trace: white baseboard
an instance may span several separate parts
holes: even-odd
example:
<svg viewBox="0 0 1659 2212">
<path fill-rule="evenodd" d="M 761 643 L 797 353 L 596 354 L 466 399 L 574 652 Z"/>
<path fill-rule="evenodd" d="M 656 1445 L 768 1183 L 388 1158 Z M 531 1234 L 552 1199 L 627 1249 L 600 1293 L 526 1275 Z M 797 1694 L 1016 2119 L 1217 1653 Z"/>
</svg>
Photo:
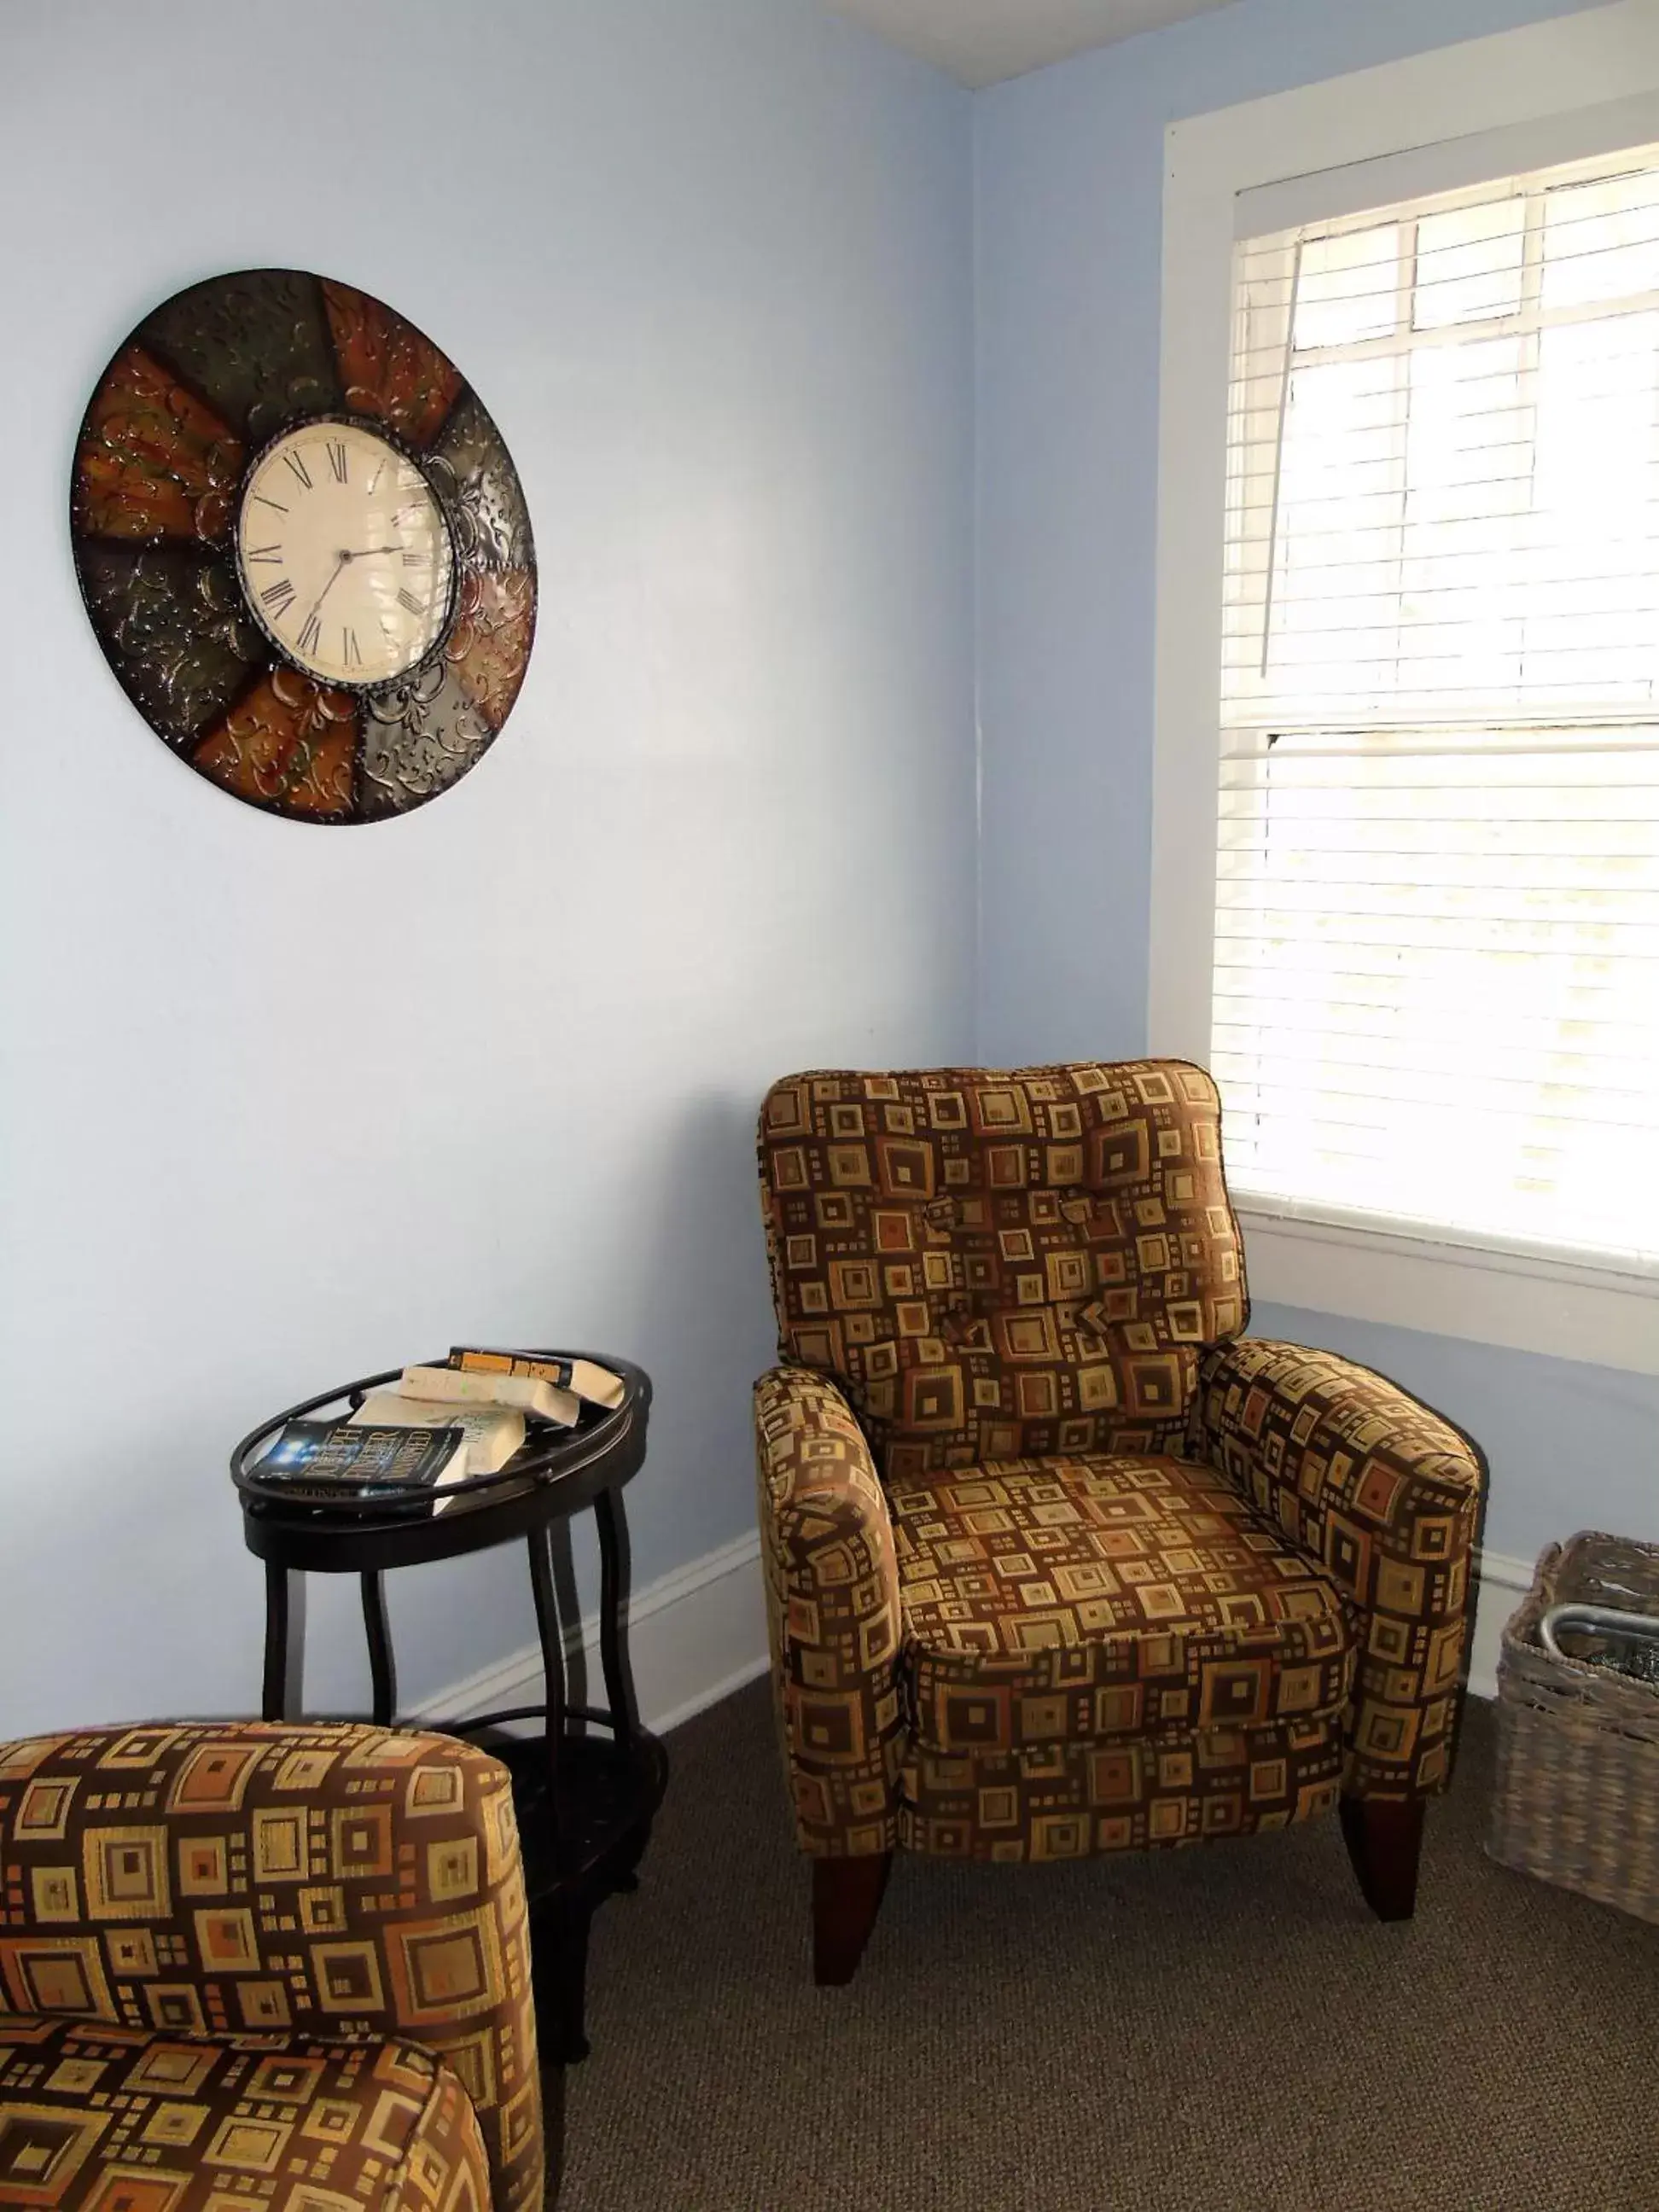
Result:
<svg viewBox="0 0 1659 2212">
<path fill-rule="evenodd" d="M 769 1662 L 757 1534 L 750 1533 L 660 1577 L 634 1595 L 629 1611 L 629 1644 L 641 1719 L 653 1733 L 665 1733 L 765 1673 Z M 1477 1697 L 1494 1698 L 1502 1629 L 1534 1577 L 1533 1561 L 1487 1550 L 1480 1553 L 1468 1687 Z M 533 1644 L 426 1700 L 406 1717 L 429 1723 L 538 1702 L 543 1695 L 540 1651 Z M 600 1702 L 597 1616 L 588 1614 L 566 1640 L 570 1659 L 580 1654 L 593 1688 L 588 1702 Z"/>
<path fill-rule="evenodd" d="M 757 1534 L 750 1532 L 635 1591 L 628 1612 L 628 1642 L 640 1718 L 653 1733 L 663 1734 L 765 1673 L 769 1662 Z M 544 1693 L 540 1650 L 532 1644 L 423 1701 L 405 1718 L 430 1724 L 541 1702 Z M 566 1638 L 568 1663 L 580 1656 L 590 1685 L 587 1703 L 604 1704 L 597 1614 L 588 1614 Z"/>
<path fill-rule="evenodd" d="M 1468 1683 L 1471 1693 L 1486 1699 L 1497 1698 L 1497 1669 L 1503 1628 L 1533 1583 L 1534 1561 L 1485 1549 L 1480 1553 L 1475 1620 Z"/>
</svg>

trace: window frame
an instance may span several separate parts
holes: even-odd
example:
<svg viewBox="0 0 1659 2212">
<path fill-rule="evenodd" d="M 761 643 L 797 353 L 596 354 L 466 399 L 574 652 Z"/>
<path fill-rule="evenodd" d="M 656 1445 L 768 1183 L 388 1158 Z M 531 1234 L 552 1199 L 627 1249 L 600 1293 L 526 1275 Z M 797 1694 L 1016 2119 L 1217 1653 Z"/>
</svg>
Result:
<svg viewBox="0 0 1659 2212">
<path fill-rule="evenodd" d="M 1214 946 L 1227 401 L 1231 354 L 1233 240 L 1659 140 L 1659 14 L 1643 0 L 1618 3 L 1171 124 L 1165 133 L 1154 750 L 1148 1032 L 1152 1051 L 1208 1062 Z M 1332 1210 L 1245 1200 L 1240 1206 L 1255 1298 L 1646 1373 L 1659 1373 L 1659 1281 L 1563 1251 L 1527 1252 L 1420 1223 L 1364 1223 Z"/>
</svg>

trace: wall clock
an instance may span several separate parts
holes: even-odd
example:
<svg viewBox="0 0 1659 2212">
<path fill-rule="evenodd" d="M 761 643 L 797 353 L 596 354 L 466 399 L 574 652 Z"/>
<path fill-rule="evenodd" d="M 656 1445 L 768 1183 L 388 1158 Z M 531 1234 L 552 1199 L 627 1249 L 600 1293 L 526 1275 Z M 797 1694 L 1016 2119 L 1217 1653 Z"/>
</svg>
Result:
<svg viewBox="0 0 1659 2212">
<path fill-rule="evenodd" d="M 94 629 L 119 682 L 153 730 L 189 765 L 250 805 L 319 823 L 363 822 L 407 811 L 445 791 L 477 762 L 500 730 L 518 694 L 532 646 L 536 601 L 533 541 L 519 479 L 494 422 L 453 365 L 420 331 L 376 299 L 345 284 L 301 271 L 264 269 L 221 275 L 173 295 L 136 327 L 99 380 L 79 436 L 71 495 L 71 536 L 77 574 Z"/>
</svg>

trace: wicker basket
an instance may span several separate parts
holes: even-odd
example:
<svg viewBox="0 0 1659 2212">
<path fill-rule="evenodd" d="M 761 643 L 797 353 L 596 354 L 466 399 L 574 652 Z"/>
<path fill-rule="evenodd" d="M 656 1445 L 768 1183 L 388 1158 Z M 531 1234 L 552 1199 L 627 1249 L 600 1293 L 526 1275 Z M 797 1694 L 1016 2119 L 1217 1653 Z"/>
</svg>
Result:
<svg viewBox="0 0 1659 2212">
<path fill-rule="evenodd" d="M 1495 1800 L 1487 1850 L 1500 1863 L 1651 1921 L 1659 1922 L 1659 1685 L 1620 1670 L 1606 1646 L 1602 1663 L 1551 1656 L 1538 1641 L 1538 1623 L 1551 1605 L 1575 1601 L 1659 1616 L 1659 1547 L 1590 1531 L 1545 1550 L 1530 1592 L 1504 1628 L 1498 1673 L 1499 1736 Z"/>
</svg>

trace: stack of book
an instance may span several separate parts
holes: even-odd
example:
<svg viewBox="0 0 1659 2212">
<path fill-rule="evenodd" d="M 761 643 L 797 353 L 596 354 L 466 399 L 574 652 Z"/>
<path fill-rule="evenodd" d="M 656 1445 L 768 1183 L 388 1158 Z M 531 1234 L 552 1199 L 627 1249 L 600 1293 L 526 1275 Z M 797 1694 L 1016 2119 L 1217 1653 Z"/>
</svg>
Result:
<svg viewBox="0 0 1659 2212">
<path fill-rule="evenodd" d="M 395 1389 L 374 1393 L 343 1421 L 289 1421 L 253 1471 L 263 1480 L 279 1482 L 285 1495 L 307 1505 L 383 1498 L 387 1505 L 423 1505 L 426 1492 L 435 1514 L 452 1502 L 443 1492 L 462 1480 L 497 1473 L 524 1447 L 532 1422 L 567 1429 L 577 1425 L 584 1401 L 608 1409 L 621 1404 L 625 1387 L 621 1378 L 595 1363 L 580 1358 L 539 1358 L 477 1347 L 457 1346 L 441 1364 L 405 1368 Z"/>
</svg>

